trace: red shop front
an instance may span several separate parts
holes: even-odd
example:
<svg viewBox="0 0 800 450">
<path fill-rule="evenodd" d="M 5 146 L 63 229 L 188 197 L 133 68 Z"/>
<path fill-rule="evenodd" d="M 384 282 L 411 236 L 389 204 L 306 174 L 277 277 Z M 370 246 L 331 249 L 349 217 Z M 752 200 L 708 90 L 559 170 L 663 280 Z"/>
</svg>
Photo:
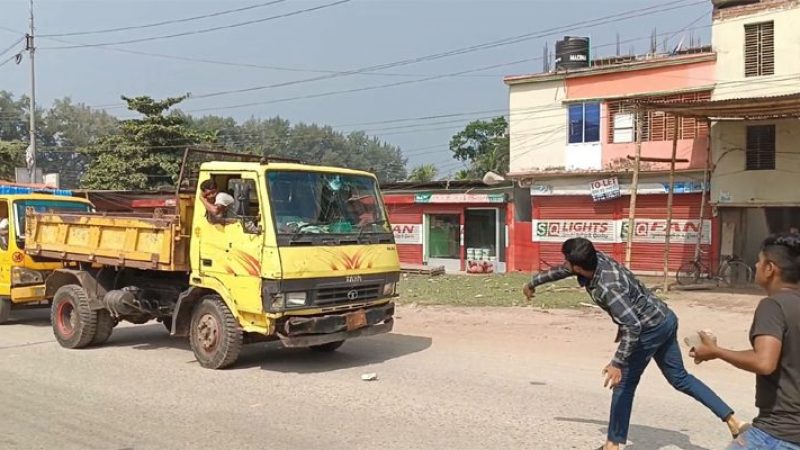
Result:
<svg viewBox="0 0 800 450">
<path fill-rule="evenodd" d="M 490 187 L 480 182 L 466 181 L 424 183 L 401 183 L 383 186 L 383 192 L 401 261 L 405 266 L 443 266 L 447 272 L 500 273 L 509 270 L 507 263 L 508 224 L 510 219 L 513 190 L 510 186 L 504 187 Z"/>
<path fill-rule="evenodd" d="M 630 201 L 629 180 L 620 179 L 619 195 L 605 200 L 596 200 L 591 194 L 591 180 L 583 178 L 538 180 L 531 187 L 532 210 L 531 237 L 535 263 L 533 270 L 543 270 L 564 261 L 560 249 L 563 241 L 572 237 L 585 237 L 591 239 L 599 249 L 621 262 L 625 260 Z M 699 240 L 702 255 L 709 263 L 718 252 L 719 245 L 715 219 L 707 198 L 704 206 L 702 201 L 703 191 L 702 176 L 683 174 L 677 182 L 673 201 L 669 251 L 669 271 L 676 272 L 682 264 L 693 259 Z M 649 274 L 663 273 L 664 254 L 666 250 L 666 228 L 669 184 L 662 175 L 645 175 L 639 187 L 635 215 L 631 267 L 636 273 Z"/>
</svg>

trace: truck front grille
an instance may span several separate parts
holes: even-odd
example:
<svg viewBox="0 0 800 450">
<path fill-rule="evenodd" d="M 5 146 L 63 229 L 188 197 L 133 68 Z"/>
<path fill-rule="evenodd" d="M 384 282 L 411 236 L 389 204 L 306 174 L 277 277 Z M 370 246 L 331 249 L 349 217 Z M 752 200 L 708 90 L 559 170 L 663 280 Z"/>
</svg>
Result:
<svg viewBox="0 0 800 450">
<path fill-rule="evenodd" d="M 316 293 L 315 300 L 315 304 L 321 306 L 326 306 L 375 300 L 380 296 L 382 284 L 368 284 L 370 285 L 350 286 L 344 286 L 319 289 Z"/>
</svg>

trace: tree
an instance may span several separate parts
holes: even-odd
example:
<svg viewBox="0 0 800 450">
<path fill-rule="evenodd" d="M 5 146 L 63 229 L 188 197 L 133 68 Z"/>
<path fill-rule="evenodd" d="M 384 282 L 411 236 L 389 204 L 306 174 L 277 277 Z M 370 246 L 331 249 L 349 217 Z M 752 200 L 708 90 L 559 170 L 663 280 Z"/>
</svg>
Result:
<svg viewBox="0 0 800 450">
<path fill-rule="evenodd" d="M 18 141 L 0 141 L 0 180 L 15 181 L 15 168 L 25 166 L 25 150 L 28 144 Z"/>
<path fill-rule="evenodd" d="M 12 93 L 5 91 L 0 91 L 0 141 L 9 141 L 24 140 L 28 138 L 29 124 L 27 114 L 28 103 L 26 98 L 15 100 Z"/>
<path fill-rule="evenodd" d="M 450 142 L 450 149 L 453 153 L 454 158 L 469 164 L 469 168 L 458 175 L 463 177 L 474 178 L 482 178 L 487 171 L 494 171 L 501 174 L 506 174 L 509 169 L 509 145 L 508 124 L 505 118 L 501 116 L 489 121 L 478 120 L 468 123 L 464 130 L 454 135 Z"/>
<path fill-rule="evenodd" d="M 240 124 L 233 119 L 216 116 L 207 116 L 199 118 L 187 117 L 191 127 L 195 131 L 215 134 L 218 143 L 230 151 L 252 153 L 293 158 L 306 162 L 366 170 L 375 172 L 381 182 L 403 180 L 406 176 L 405 161 L 399 148 L 369 136 L 362 132 L 355 132 L 345 135 L 328 126 L 313 124 L 298 123 L 293 125 L 287 120 L 277 117 L 266 119 L 252 118 Z"/>
<path fill-rule="evenodd" d="M 426 164 L 424 165 L 420 165 L 413 168 L 407 181 L 422 183 L 433 181 L 437 177 L 438 173 L 438 169 L 432 164 Z"/>
<path fill-rule="evenodd" d="M 38 164 L 45 173 L 54 172 L 61 174 L 61 186 L 67 188 L 74 188 L 79 186 L 81 177 L 86 170 L 89 162 L 88 155 L 75 150 L 96 144 L 101 137 L 110 135 L 116 132 L 118 125 L 117 119 L 104 111 L 93 110 L 84 104 L 73 104 L 70 97 L 59 100 L 56 100 L 51 108 L 46 112 L 42 126 L 49 141 L 49 145 L 45 148 L 40 149 L 37 153 Z"/>
<path fill-rule="evenodd" d="M 164 114 L 172 107 L 184 100 L 187 96 L 173 97 L 158 101 L 146 96 L 130 98 L 122 96 L 130 110 L 141 114 L 143 118 L 120 121 L 118 133 L 101 137 L 95 144 L 90 144 L 83 150 L 91 159 L 91 164 L 81 180 L 82 187 L 93 189 L 111 189 L 115 190 L 144 189 L 152 189 L 167 185 L 174 185 L 177 181 L 183 151 L 187 146 L 213 142 L 213 136 L 191 130 L 185 116 L 181 114 Z"/>
</svg>

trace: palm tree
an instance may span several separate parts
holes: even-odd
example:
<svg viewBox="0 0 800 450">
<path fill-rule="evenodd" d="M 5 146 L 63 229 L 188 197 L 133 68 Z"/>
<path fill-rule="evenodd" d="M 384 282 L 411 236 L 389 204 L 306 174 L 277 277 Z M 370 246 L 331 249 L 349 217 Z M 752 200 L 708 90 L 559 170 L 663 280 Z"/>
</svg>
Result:
<svg viewBox="0 0 800 450">
<path fill-rule="evenodd" d="M 408 179 L 408 181 L 416 182 L 421 183 L 433 181 L 438 175 L 438 170 L 435 165 L 431 164 L 427 164 L 423 165 L 420 165 L 413 168 Z"/>
</svg>

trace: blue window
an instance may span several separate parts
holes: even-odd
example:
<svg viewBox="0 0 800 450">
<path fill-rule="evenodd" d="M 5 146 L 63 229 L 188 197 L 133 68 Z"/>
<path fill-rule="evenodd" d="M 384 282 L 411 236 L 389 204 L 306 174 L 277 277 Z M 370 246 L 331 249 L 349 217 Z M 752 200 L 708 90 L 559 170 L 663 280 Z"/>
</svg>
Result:
<svg viewBox="0 0 800 450">
<path fill-rule="evenodd" d="M 569 125 L 569 134 L 568 141 L 570 144 L 577 143 L 584 143 L 599 142 L 600 134 L 600 103 L 592 102 L 594 103 L 579 103 L 569 105 L 568 115 Z"/>
</svg>

